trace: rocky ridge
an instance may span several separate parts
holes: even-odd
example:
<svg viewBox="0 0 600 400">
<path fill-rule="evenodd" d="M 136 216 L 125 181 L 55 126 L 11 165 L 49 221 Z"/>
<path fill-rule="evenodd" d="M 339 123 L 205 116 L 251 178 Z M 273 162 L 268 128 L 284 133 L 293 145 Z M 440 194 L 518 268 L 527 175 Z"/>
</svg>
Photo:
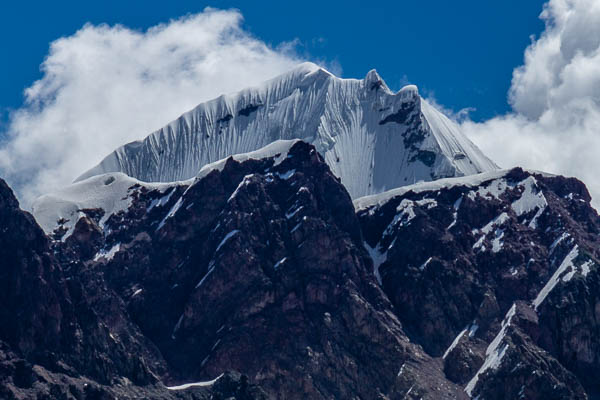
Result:
<svg viewBox="0 0 600 400">
<path fill-rule="evenodd" d="M 355 202 L 367 247 L 376 261 L 375 270 L 408 336 L 434 357 L 442 357 L 447 378 L 464 386 L 469 396 L 488 399 L 515 398 L 581 398 L 597 396 L 599 391 L 598 312 L 600 305 L 598 294 L 600 221 L 585 187 L 579 180 L 515 169 L 406 187 L 382 195 L 360 199 Z"/>
<path fill-rule="evenodd" d="M 409 390 L 427 398 L 461 398 L 461 388 L 445 379 L 437 362 L 408 340 L 391 306 L 372 275 L 371 260 L 362 246 L 362 236 L 350 197 L 313 146 L 292 140 L 284 152 L 261 158 L 232 157 L 206 169 L 195 180 L 159 187 L 132 184 L 119 194 L 127 206 L 109 215 L 101 208 L 77 209 L 69 229 L 64 217 L 59 218 L 50 245 L 67 278 L 81 282 L 90 307 L 105 324 L 116 345 L 132 350 L 157 379 L 153 388 L 162 384 L 180 386 L 190 382 L 209 381 L 229 370 L 239 370 L 273 398 L 344 398 L 357 396 L 400 398 Z M 122 175 L 106 175 L 96 183 L 104 186 L 119 185 Z M 135 390 L 147 390 L 147 383 L 132 384 L 131 392 L 120 396 L 134 396 Z"/>
<path fill-rule="evenodd" d="M 0 270 L 8 276 L 20 277 L 5 290 L 7 304 L 21 304 L 17 288 L 27 286 L 32 299 L 26 313 L 17 306 L 5 308 L 1 327 L 21 321 L 14 331 L 0 331 L 3 353 L 0 386 L 6 398 L 113 398 L 344 398 L 387 399 L 592 398 L 597 394 L 598 348 L 598 218 L 584 185 L 576 180 L 516 169 L 414 185 L 354 201 L 314 146 L 300 141 L 286 141 L 254 154 L 231 157 L 203 168 L 195 179 L 167 184 L 147 184 L 116 172 L 94 177 L 38 201 L 33 212 L 46 231 L 46 236 L 17 204 L 8 187 L 2 189 L 0 213 L 2 249 L 15 256 Z"/>
</svg>

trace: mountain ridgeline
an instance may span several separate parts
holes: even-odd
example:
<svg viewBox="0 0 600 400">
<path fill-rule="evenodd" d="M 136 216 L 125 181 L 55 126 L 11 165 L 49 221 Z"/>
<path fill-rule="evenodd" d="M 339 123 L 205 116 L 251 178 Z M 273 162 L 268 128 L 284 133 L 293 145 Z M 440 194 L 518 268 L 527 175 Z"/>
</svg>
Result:
<svg viewBox="0 0 600 400">
<path fill-rule="evenodd" d="M 200 105 L 141 141 L 133 142 L 119 148 L 109 155 L 97 166 L 83 174 L 78 180 L 109 172 L 122 172 L 134 178 L 149 182 L 169 182 L 193 178 L 202 166 L 235 154 L 253 151 L 280 139 L 301 139 L 313 144 L 322 155 L 334 174 L 339 177 L 353 198 L 378 193 L 404 185 L 447 177 L 467 175 L 497 169 L 496 165 L 465 137 L 454 123 L 420 97 L 415 86 L 407 86 L 396 93 L 391 92 L 374 69 L 363 80 L 338 78 L 327 71 L 311 63 L 305 63 L 290 72 L 275 78 L 258 87 L 223 96 Z"/>
<path fill-rule="evenodd" d="M 600 396 L 600 220 L 581 181 L 522 169 L 500 170 L 460 133 L 455 125 L 420 97 L 413 86 L 393 94 L 373 70 L 364 80 L 340 79 L 309 63 L 262 86 L 205 103 L 143 140 L 120 148 L 73 184 L 37 199 L 32 215 L 20 209 L 11 189 L 0 180 L 0 301 L 0 399 L 488 399 L 592 399 Z"/>
</svg>

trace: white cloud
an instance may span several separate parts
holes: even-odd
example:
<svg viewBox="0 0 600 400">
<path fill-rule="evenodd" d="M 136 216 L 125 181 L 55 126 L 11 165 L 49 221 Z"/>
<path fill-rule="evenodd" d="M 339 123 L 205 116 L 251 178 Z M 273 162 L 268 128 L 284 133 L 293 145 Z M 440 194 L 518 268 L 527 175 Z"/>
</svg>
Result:
<svg viewBox="0 0 600 400">
<path fill-rule="evenodd" d="M 600 204 L 600 86 L 600 3 L 596 0 L 550 0 L 545 6 L 541 16 L 546 25 L 543 34 L 526 49 L 524 65 L 514 70 L 508 98 L 514 112 L 482 123 L 463 122 L 463 129 L 481 149 L 503 167 L 520 166 L 577 177 L 586 183 L 594 199 L 594 205 L 598 208 Z"/>
<path fill-rule="evenodd" d="M 13 113 L 3 135 L 7 138 L 0 148 L 0 173 L 16 190 L 25 208 L 38 195 L 69 183 L 77 176 L 100 161 L 106 155 L 120 145 L 143 137 L 199 103 L 223 94 L 254 85 L 292 68 L 298 61 L 292 45 L 284 43 L 273 49 L 241 29 L 242 15 L 238 12 L 207 9 L 203 12 L 155 26 L 144 32 L 132 30 L 122 26 L 86 25 L 72 36 L 61 38 L 51 43 L 49 53 L 41 68 L 43 77 L 25 91 L 25 106 Z"/>
<path fill-rule="evenodd" d="M 438 102 L 435 96 L 435 92 L 428 90 L 423 94 L 422 92 L 420 96 L 424 96 L 428 103 L 451 119 L 455 121 L 460 124 L 465 121 L 470 121 L 470 113 L 476 111 L 476 108 L 472 107 L 467 107 L 455 112 L 454 110 L 445 106 Z"/>
<path fill-rule="evenodd" d="M 0 126 L 4 140 L 0 147 L 0 173 L 16 190 L 25 208 L 38 195 L 68 183 L 121 144 L 141 138 L 205 100 L 255 84 L 290 69 L 298 60 L 293 42 L 283 43 L 273 49 L 241 29 L 242 15 L 238 12 L 207 9 L 202 13 L 171 21 L 141 32 L 121 26 L 87 25 L 73 35 L 54 41 L 42 66 L 42 78 L 27 89 L 25 105 L 12 114 L 8 125 Z M 598 208 L 600 201 L 600 130 L 600 3 L 596 0 L 549 0 L 541 14 L 547 29 L 526 49 L 524 65 L 514 70 L 509 97 L 514 112 L 480 123 L 462 121 L 463 130 L 492 158 L 503 167 L 519 166 L 579 177 L 588 185 Z M 468 114 L 468 109 L 453 116 L 460 120 Z"/>
</svg>

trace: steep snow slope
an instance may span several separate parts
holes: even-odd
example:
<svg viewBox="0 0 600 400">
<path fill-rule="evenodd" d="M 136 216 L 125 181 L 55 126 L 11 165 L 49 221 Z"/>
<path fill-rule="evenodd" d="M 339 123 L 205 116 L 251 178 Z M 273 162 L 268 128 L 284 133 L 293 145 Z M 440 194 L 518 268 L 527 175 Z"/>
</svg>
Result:
<svg viewBox="0 0 600 400">
<path fill-rule="evenodd" d="M 496 165 L 460 132 L 456 125 L 420 97 L 415 86 L 407 86 L 396 93 L 391 92 L 374 69 L 362 80 L 337 78 L 327 71 L 311 63 L 305 63 L 290 72 L 266 82 L 262 86 L 223 96 L 200 105 L 142 140 L 124 145 L 109 155 L 98 165 L 79 177 L 77 181 L 108 172 L 121 172 L 143 181 L 176 181 L 188 179 L 196 175 L 202 166 L 233 154 L 256 150 L 278 139 L 302 139 L 315 145 L 333 171 L 342 181 L 354 198 L 383 191 L 412 183 L 447 177 L 467 175 L 497 169 Z"/>
</svg>

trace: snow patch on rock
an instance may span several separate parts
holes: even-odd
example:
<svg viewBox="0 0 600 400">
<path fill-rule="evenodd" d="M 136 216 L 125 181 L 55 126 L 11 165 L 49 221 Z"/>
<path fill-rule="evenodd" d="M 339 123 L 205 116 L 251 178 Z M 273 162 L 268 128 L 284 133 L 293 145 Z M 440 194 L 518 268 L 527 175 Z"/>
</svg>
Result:
<svg viewBox="0 0 600 400">
<path fill-rule="evenodd" d="M 97 261 L 101 259 L 108 261 L 112 260 L 116 253 L 120 250 L 121 244 L 117 243 L 108 250 L 104 249 L 101 250 L 94 256 L 93 261 Z"/>
<path fill-rule="evenodd" d="M 502 342 L 506 334 L 506 330 L 510 325 L 512 319 L 516 312 L 516 306 L 514 303 L 506 315 L 501 325 L 501 329 L 500 331 L 486 349 L 486 358 L 483 364 L 472 379 L 468 383 L 465 388 L 465 392 L 472 398 L 472 393 L 479 379 L 480 375 L 489 369 L 496 369 L 499 367 L 508 347 L 506 343 L 502 345 Z"/>
<path fill-rule="evenodd" d="M 178 185 L 190 184 L 187 182 L 159 183 L 145 183 L 121 173 L 112 173 L 92 177 L 83 181 L 72 184 L 53 193 L 42 196 L 33 203 L 32 212 L 37 222 L 47 234 L 51 234 L 60 225 L 69 231 L 62 237 L 63 241 L 72 233 L 76 223 L 84 214 L 81 210 L 98 208 L 103 210 L 104 214 L 99 222 L 100 228 L 104 228 L 105 222 L 113 215 L 126 210 L 130 207 L 132 200 L 130 196 L 132 187 L 137 184 L 152 190 L 157 189 L 164 193 L 168 189 Z"/>
<path fill-rule="evenodd" d="M 190 383 L 174 386 L 167 387 L 168 390 L 174 390 L 172 391 L 183 390 L 188 389 L 192 387 L 206 387 L 211 386 L 219 379 L 224 375 L 222 374 L 216 378 L 212 380 L 208 381 L 203 381 Z"/>
<path fill-rule="evenodd" d="M 564 273 L 569 269 L 571 270 L 568 274 L 563 277 L 563 281 L 569 281 L 573 275 L 575 268 L 576 268 L 573 262 L 579 254 L 579 250 L 578 245 L 575 245 L 571 251 L 567 255 L 546 284 L 541 290 L 538 294 L 536 298 L 533 302 L 534 309 L 536 310 L 558 283 Z"/>
</svg>

